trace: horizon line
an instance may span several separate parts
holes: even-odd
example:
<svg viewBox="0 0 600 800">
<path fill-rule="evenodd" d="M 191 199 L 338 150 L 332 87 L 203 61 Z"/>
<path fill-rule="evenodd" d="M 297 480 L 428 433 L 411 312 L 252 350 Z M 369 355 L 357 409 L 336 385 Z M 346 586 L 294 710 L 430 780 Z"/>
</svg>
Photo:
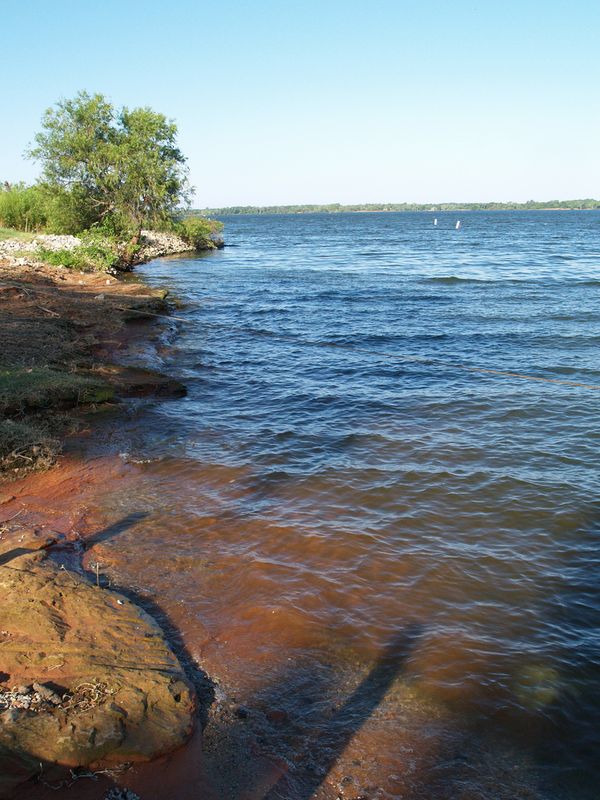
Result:
<svg viewBox="0 0 600 800">
<path fill-rule="evenodd" d="M 208 211 L 230 209 L 238 209 L 242 210 L 253 209 L 265 210 L 270 209 L 356 209 L 390 210 L 408 208 L 412 210 L 437 211 L 450 210 L 477 210 L 473 207 L 479 207 L 483 208 L 492 206 L 520 208 L 530 206 L 540 206 L 548 209 L 566 207 L 564 210 L 594 210 L 594 207 L 600 208 L 600 200 L 593 198 L 555 199 L 548 200 L 506 201 L 468 201 L 414 202 L 410 201 L 392 202 L 367 202 L 345 203 L 334 202 L 328 203 L 303 203 L 239 204 L 192 206 L 191 211 Z M 580 208 L 586 204 L 588 208 Z"/>
</svg>

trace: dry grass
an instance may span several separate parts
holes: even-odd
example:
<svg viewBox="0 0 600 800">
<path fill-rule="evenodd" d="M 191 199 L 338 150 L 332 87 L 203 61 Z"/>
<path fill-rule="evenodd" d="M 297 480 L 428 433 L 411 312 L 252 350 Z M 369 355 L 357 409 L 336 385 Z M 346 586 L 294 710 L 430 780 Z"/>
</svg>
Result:
<svg viewBox="0 0 600 800">
<path fill-rule="evenodd" d="M 0 421 L 0 474 L 17 473 L 48 468 L 53 464 L 60 450 L 60 440 L 52 434 L 48 427 L 30 419 L 22 422 L 6 419 Z"/>
</svg>

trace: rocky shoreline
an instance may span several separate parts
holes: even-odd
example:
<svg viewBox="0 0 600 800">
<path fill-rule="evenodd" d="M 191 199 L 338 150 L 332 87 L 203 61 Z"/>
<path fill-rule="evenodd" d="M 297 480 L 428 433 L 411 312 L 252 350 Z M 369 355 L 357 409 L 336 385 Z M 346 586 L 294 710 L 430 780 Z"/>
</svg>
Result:
<svg viewBox="0 0 600 800">
<path fill-rule="evenodd" d="M 17 267 L 40 265 L 44 263 L 35 257 L 40 250 L 55 252 L 66 250 L 71 251 L 83 244 L 83 240 L 76 236 L 51 234 L 39 234 L 29 241 L 18 239 L 0 240 L 0 260 Z M 190 252 L 194 252 L 195 248 L 176 234 L 147 230 L 141 230 L 140 247 L 133 260 L 133 264 L 142 264 L 156 258 Z M 217 249 L 224 246 L 223 239 L 213 234 L 206 249 Z"/>
<path fill-rule="evenodd" d="M 197 692 L 155 621 L 132 601 L 104 586 L 84 570 L 74 542 L 28 524 L 26 507 L 14 515 L 10 481 L 54 461 L 53 453 L 43 459 L 45 445 L 40 432 L 48 429 L 55 441 L 68 433 L 83 411 L 133 396 L 182 396 L 186 388 L 174 378 L 147 369 L 120 365 L 120 353 L 126 351 L 131 323 L 161 317 L 171 310 L 166 292 L 104 274 L 85 274 L 39 263 L 34 257 L 37 247 L 60 249 L 79 246 L 76 237 L 42 237 L 29 242 L 0 242 L 0 334 L 6 345 L 0 372 L 0 404 L 3 441 L 14 431 L 35 432 L 4 454 L 0 506 L 0 798 L 16 797 L 25 781 L 63 782 L 82 771 L 104 770 L 124 762 L 147 761 L 177 749 L 191 737 L 197 722 Z M 191 247 L 176 236 L 144 232 L 142 260 L 189 251 Z M 70 569 L 54 555 L 70 551 Z M 52 420 L 66 414 L 68 422 L 57 428 Z"/>
<path fill-rule="evenodd" d="M 56 423 L 56 413 L 107 402 L 118 402 L 119 398 L 152 394 L 163 396 L 185 394 L 185 388 L 174 380 L 148 370 L 120 367 L 113 361 L 126 346 L 128 324 L 169 315 L 171 306 L 167 291 L 153 289 L 129 278 L 126 282 L 119 279 L 119 273 L 87 272 L 44 263 L 36 257 L 41 247 L 45 252 L 75 249 L 82 243 L 76 236 L 40 235 L 27 242 L 12 240 L 0 241 L 0 335 L 4 350 L 0 357 L 0 482 L 29 470 L 50 465 L 64 435 Z M 161 232 L 144 231 L 136 263 L 144 263 L 158 257 L 192 252 L 189 244 L 179 237 Z M 214 248 L 222 247 L 222 240 L 215 239 Z M 40 434 L 26 429 L 33 426 Z"/>
</svg>

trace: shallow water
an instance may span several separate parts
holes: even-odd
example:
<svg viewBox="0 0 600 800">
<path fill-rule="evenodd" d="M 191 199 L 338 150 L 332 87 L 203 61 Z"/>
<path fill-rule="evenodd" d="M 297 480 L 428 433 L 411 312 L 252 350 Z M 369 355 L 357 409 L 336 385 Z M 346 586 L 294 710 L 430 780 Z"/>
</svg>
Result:
<svg viewBox="0 0 600 800">
<path fill-rule="evenodd" d="M 238 217 L 226 219 L 227 249 L 201 258 L 163 259 L 143 268 L 150 281 L 168 286 L 185 302 L 174 346 L 163 353 L 164 365 L 188 384 L 188 397 L 135 410 L 118 446 L 140 468 L 134 480 L 108 490 L 98 507 L 109 522 L 125 520 L 118 535 L 103 544 L 102 556 L 118 580 L 155 599 L 178 627 L 188 650 L 220 684 L 219 696 L 245 706 L 241 717 L 208 734 L 207 756 L 218 796 L 311 798 L 596 798 L 600 705 L 598 426 L 599 390 L 460 370 L 472 366 L 600 386 L 600 212 L 499 212 L 454 214 L 379 214 Z"/>
</svg>

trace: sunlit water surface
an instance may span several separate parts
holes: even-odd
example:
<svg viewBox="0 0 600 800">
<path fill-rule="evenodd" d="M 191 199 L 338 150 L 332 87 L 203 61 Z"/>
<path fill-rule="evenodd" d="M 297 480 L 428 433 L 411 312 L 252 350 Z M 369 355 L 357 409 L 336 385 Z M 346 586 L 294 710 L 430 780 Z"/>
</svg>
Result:
<svg viewBox="0 0 600 800">
<path fill-rule="evenodd" d="M 136 485 L 104 497 L 104 511 L 112 521 L 143 513 L 107 545 L 120 580 L 152 595 L 177 624 L 191 653 L 250 714 L 238 723 L 255 734 L 246 756 L 271 754 L 287 773 L 268 796 L 298 798 L 596 798 L 599 775 L 600 604 L 599 390 L 515 379 L 460 369 L 464 365 L 600 386 L 600 214 L 595 212 L 463 213 L 461 231 L 453 214 L 377 214 L 238 217 L 225 219 L 227 249 L 204 257 L 159 260 L 142 271 L 153 283 L 170 287 L 183 302 L 177 334 L 163 356 L 164 367 L 183 378 L 190 392 L 184 399 L 147 406 L 132 416 L 123 450 L 142 467 Z M 264 796 L 276 778 L 247 777 L 244 766 L 230 766 L 222 772 L 222 797 Z"/>
</svg>

